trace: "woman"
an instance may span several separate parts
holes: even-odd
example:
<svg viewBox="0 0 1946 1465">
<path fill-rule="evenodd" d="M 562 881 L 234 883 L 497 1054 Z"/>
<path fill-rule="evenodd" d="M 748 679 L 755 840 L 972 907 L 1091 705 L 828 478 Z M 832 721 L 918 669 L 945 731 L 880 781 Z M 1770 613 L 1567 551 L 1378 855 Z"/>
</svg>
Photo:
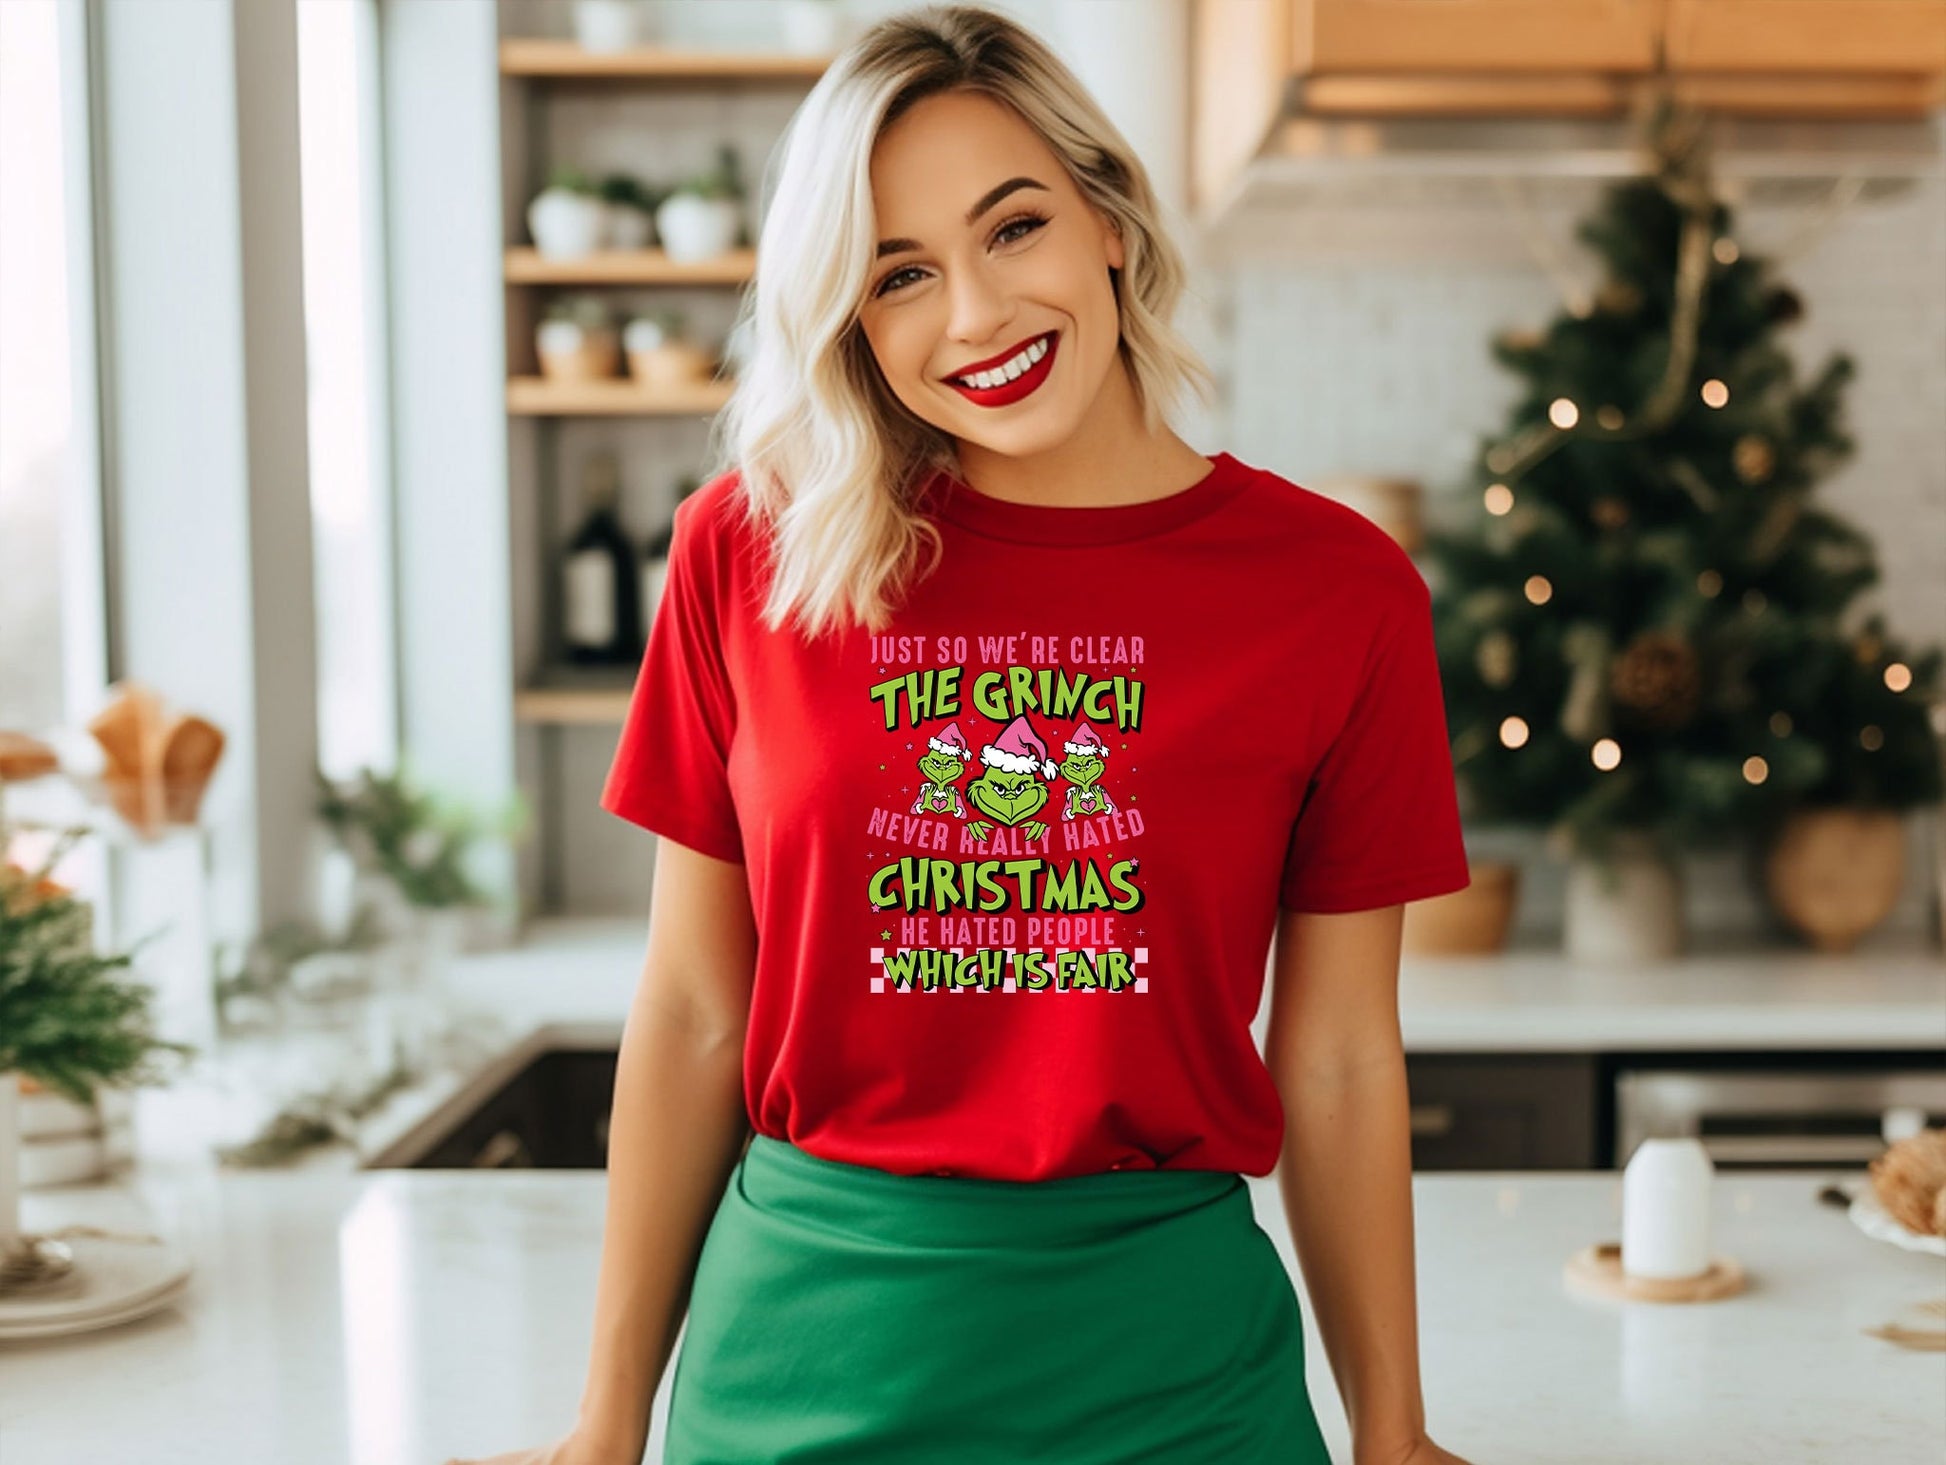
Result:
<svg viewBox="0 0 1946 1465">
<path fill-rule="evenodd" d="M 725 418 L 731 466 L 679 505 L 666 586 L 601 804 L 660 835 L 644 979 L 626 1025 L 614 1101 L 593 1359 L 578 1425 L 564 1442 L 500 1461 L 637 1461 L 647 1439 L 653 1394 L 687 1312 L 670 1395 L 666 1462 L 1327 1462 L 1307 1392 L 1300 1302 L 1241 1178 L 1274 1170 L 1362 1465 L 1456 1462 L 1427 1437 L 1417 1372 L 1407 1101 L 1395 1003 L 1401 904 L 1467 884 L 1425 582 L 1399 547 L 1357 513 L 1225 454 L 1197 454 L 1163 420 L 1177 387 L 1208 376 L 1167 322 L 1184 280 L 1141 165 L 1089 95 L 1037 39 L 992 12 L 956 6 L 903 13 L 872 28 L 823 77 L 790 123 L 759 245 L 751 354 Z M 1251 1034 L 1276 936 L 1268 1043 Z"/>
</svg>

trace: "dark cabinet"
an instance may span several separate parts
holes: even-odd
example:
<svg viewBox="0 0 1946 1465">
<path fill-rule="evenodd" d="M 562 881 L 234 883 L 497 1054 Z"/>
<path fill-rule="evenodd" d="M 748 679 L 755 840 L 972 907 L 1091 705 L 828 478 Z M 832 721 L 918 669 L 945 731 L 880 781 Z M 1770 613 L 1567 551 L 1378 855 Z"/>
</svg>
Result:
<svg viewBox="0 0 1946 1465">
<path fill-rule="evenodd" d="M 1601 1110 L 1602 1074 L 1594 1056 L 1543 1054 L 1407 1054 L 1413 1164 L 1415 1171 L 1591 1169 L 1602 1165 L 1598 1135 L 1605 1131 Z"/>
<path fill-rule="evenodd" d="M 1645 1077 L 1683 1081 L 1682 1094 L 1698 1089 L 1706 1076 L 1726 1097 L 1691 1127 L 1715 1145 L 1757 1145 L 1765 1163 L 1780 1164 L 1780 1132 L 1813 1158 L 1835 1159 L 1827 1150 L 1806 1150 L 1811 1132 L 1845 1127 L 1846 1156 L 1867 1151 L 1878 1112 L 1896 1103 L 1946 1113 L 1946 1053 L 1903 1055 L 1820 1053 L 1798 1055 L 1802 1072 L 1781 1090 L 1795 1107 L 1773 1114 L 1725 1084 L 1739 1078 L 1745 1089 L 1783 1064 L 1780 1055 L 1597 1053 L 1407 1053 L 1411 1146 L 1414 1171 L 1567 1171 L 1615 1169 L 1618 1132 L 1631 1128 L 1618 1098 Z M 371 1160 L 372 1167 L 604 1169 L 618 1055 L 612 1047 L 544 1047 L 481 1101 L 458 1101 Z M 1858 1095 L 1859 1067 L 1897 1065 L 1903 1088 L 1872 1087 Z M 1680 1116 L 1653 1109 L 1632 1121 L 1660 1132 L 1687 1132 Z M 1812 1078 L 1834 1064 L 1843 1068 L 1851 1088 L 1809 1087 Z M 1853 1100 L 1849 1117 L 1838 1113 L 1841 1100 Z"/>
</svg>

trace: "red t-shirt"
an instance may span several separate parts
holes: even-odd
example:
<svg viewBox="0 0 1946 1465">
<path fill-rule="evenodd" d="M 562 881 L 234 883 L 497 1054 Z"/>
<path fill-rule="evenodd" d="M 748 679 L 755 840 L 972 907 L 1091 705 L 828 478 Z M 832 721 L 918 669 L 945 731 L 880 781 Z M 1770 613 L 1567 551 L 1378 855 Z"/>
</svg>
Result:
<svg viewBox="0 0 1946 1465">
<path fill-rule="evenodd" d="M 921 508 L 941 526 L 946 553 L 879 636 L 856 627 L 816 642 L 760 624 L 765 567 L 732 470 L 702 486 L 677 506 L 668 572 L 601 806 L 657 833 L 747 869 L 759 939 L 744 1057 L 744 1094 L 753 1129 L 824 1157 L 894 1172 L 1029 1180 L 1162 1166 L 1270 1174 L 1282 1147 L 1283 1108 L 1253 1036 L 1278 910 L 1349 911 L 1433 896 L 1469 883 L 1425 581 L 1399 544 L 1353 509 L 1219 452 L 1211 472 L 1186 490 L 1140 503 L 1074 509 L 998 500 L 944 474 L 930 481 Z"/>
</svg>

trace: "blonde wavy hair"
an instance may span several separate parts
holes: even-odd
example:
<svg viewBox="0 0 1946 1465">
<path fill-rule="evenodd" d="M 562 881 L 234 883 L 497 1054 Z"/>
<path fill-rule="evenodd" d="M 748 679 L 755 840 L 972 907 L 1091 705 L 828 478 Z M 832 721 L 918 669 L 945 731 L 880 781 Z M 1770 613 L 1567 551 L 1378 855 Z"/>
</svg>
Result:
<svg viewBox="0 0 1946 1465">
<path fill-rule="evenodd" d="M 1149 431 L 1157 431 L 1187 383 L 1207 402 L 1215 384 L 1208 368 L 1170 323 L 1185 280 L 1184 260 L 1166 233 L 1147 172 L 1123 136 L 1065 64 L 1037 37 L 1010 19 L 974 5 L 927 5 L 876 22 L 835 59 L 794 114 L 765 172 L 766 204 L 754 279 L 741 298 L 736 332 L 747 342 L 736 388 L 712 429 L 715 474 L 739 468 L 744 514 L 764 528 L 773 572 L 762 619 L 773 631 L 795 612 L 801 629 L 813 638 L 850 620 L 882 631 L 929 541 L 935 565 L 943 549 L 937 530 L 912 504 L 935 471 L 959 472 L 955 439 L 914 415 L 887 387 L 857 318 L 874 262 L 877 235 L 870 180 L 872 150 L 881 132 L 921 99 L 954 89 L 982 93 L 1012 108 L 1060 159 L 1082 195 L 1121 233 L 1126 266 L 1115 272 L 1121 351 Z"/>
</svg>

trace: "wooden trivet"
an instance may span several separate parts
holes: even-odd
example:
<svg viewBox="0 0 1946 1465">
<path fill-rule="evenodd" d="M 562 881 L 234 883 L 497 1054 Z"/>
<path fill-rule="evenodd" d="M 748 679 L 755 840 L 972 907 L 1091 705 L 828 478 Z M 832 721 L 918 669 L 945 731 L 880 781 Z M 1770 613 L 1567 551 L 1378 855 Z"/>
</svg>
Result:
<svg viewBox="0 0 1946 1465">
<path fill-rule="evenodd" d="M 1661 1302 L 1688 1302 L 1716 1300 L 1743 1291 L 1747 1280 L 1742 1269 L 1731 1257 L 1713 1257 L 1709 1267 L 1696 1277 L 1677 1279 L 1637 1277 L 1624 1273 L 1621 1263 L 1621 1243 L 1605 1242 L 1583 1247 L 1564 1264 L 1564 1281 L 1571 1287 L 1589 1295 L 1625 1300 Z"/>
</svg>

